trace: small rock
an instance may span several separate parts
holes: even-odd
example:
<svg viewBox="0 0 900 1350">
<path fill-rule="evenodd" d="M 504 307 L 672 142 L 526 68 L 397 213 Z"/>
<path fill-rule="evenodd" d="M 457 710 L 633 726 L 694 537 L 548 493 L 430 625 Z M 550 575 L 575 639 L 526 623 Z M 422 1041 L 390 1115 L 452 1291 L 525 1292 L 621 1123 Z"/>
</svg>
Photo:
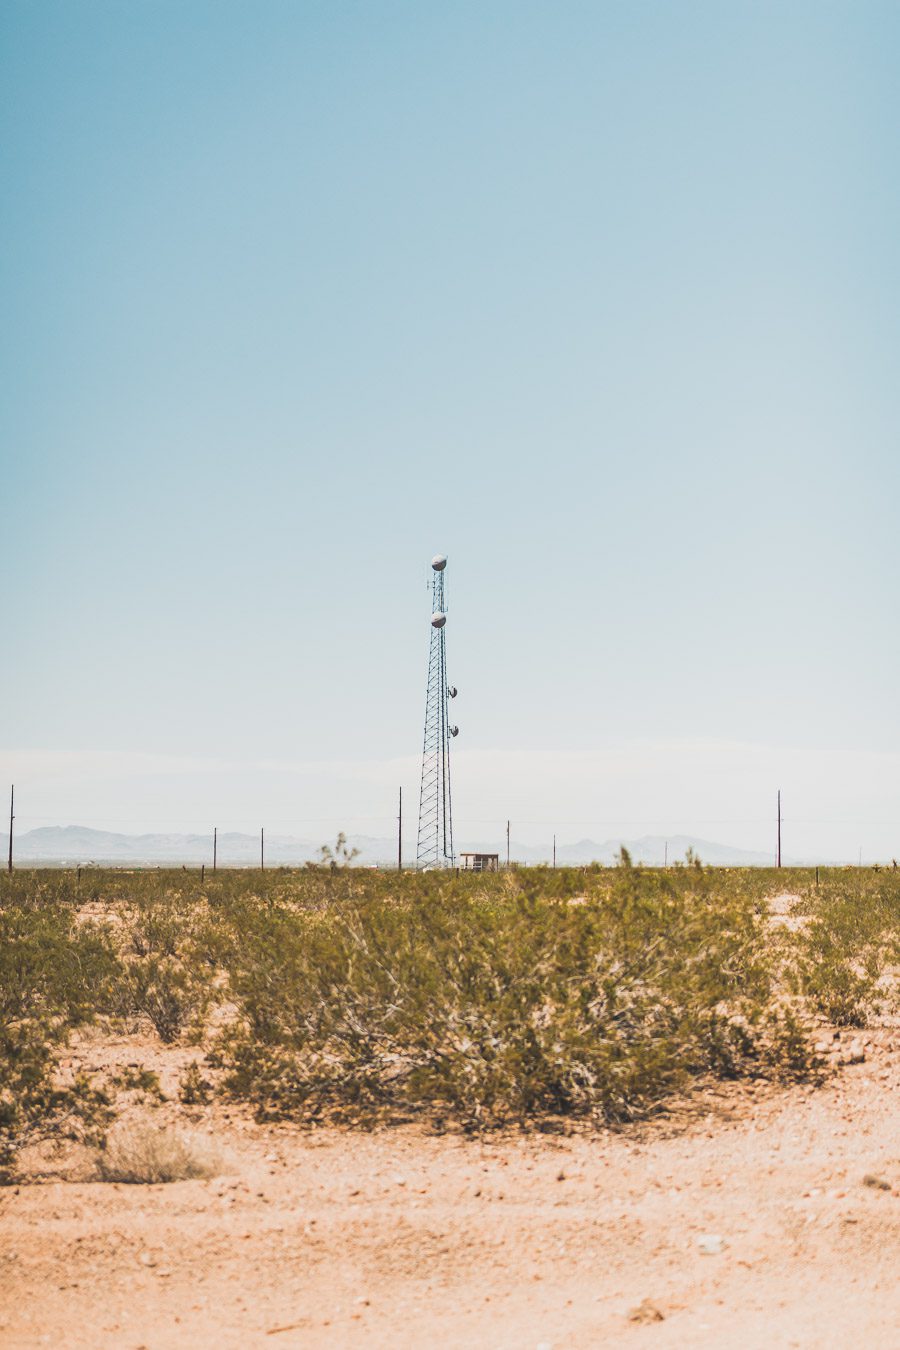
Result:
<svg viewBox="0 0 900 1350">
<path fill-rule="evenodd" d="M 144 1251 L 140 1257 L 140 1262 L 147 1267 L 155 1267 L 157 1263 L 155 1257 L 150 1252 Z"/>
<path fill-rule="evenodd" d="M 698 1248 L 701 1254 L 710 1255 L 719 1254 L 726 1248 L 727 1244 L 721 1236 L 713 1234 L 703 1234 L 698 1237 L 697 1242 Z"/>
<path fill-rule="evenodd" d="M 845 1062 L 851 1065 L 865 1062 L 866 1056 L 865 1050 L 859 1041 L 853 1041 L 848 1050 Z"/>
<path fill-rule="evenodd" d="M 891 1183 L 886 1179 L 874 1174 L 866 1174 L 863 1178 L 863 1185 L 872 1188 L 887 1191 L 891 1191 Z"/>
<path fill-rule="evenodd" d="M 628 1316 L 629 1321 L 647 1324 L 664 1321 L 664 1315 L 656 1305 L 652 1303 L 649 1299 L 645 1298 L 641 1303 L 629 1311 Z"/>
</svg>

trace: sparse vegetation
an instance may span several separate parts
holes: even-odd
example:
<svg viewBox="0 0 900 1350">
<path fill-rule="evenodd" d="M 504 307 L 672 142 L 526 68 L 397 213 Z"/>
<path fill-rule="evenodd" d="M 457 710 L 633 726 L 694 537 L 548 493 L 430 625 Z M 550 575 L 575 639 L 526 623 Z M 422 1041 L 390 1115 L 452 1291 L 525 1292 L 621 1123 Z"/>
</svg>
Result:
<svg viewBox="0 0 900 1350">
<path fill-rule="evenodd" d="M 223 1037 L 220 1050 L 227 1090 L 253 1101 L 261 1116 L 364 1118 L 380 1112 L 425 1112 L 473 1127 L 567 1115 L 615 1123 L 643 1114 L 693 1073 L 804 1072 L 812 1066 L 796 1050 L 797 1014 L 777 1003 L 761 911 L 749 890 L 722 895 L 711 876 L 693 867 L 676 876 L 634 869 L 626 857 L 619 868 L 574 874 L 508 874 L 477 888 L 441 877 L 382 903 L 349 896 L 324 915 L 284 907 L 251 925 L 239 911 L 227 916 L 237 931 L 224 959 L 241 1016 Z"/>
<path fill-rule="evenodd" d="M 165 1096 L 161 1088 L 158 1073 L 141 1065 L 129 1066 L 112 1076 L 111 1082 L 114 1087 L 126 1091 L 132 1091 L 146 1098 L 154 1099 L 158 1101 L 165 1101 Z"/>
<path fill-rule="evenodd" d="M 23 895 L 17 885 L 12 903 L 0 905 L 0 1181 L 10 1176 L 15 1149 L 50 1135 L 85 1136 L 107 1120 L 108 1097 L 80 1074 L 64 1085 L 57 1078 L 57 1056 L 71 1029 L 88 1021 L 108 1003 L 117 965 L 108 933 L 91 925 L 76 926 L 73 909 L 37 888 L 37 895 Z"/>
<path fill-rule="evenodd" d="M 97 1176 L 100 1181 L 134 1184 L 156 1184 L 212 1177 L 219 1169 L 219 1162 L 208 1142 L 190 1138 L 170 1129 L 157 1128 L 146 1123 L 114 1130 L 103 1147 L 97 1151 L 95 1162 Z"/>
<path fill-rule="evenodd" d="M 339 832 L 334 848 L 328 845 L 322 846 L 319 851 L 320 859 L 320 865 L 334 868 L 350 866 L 359 854 L 359 849 L 348 844 L 347 838 L 344 832 Z"/>
<path fill-rule="evenodd" d="M 158 1098 L 158 1078 L 140 1065 L 102 1083 L 59 1070 L 59 1057 L 72 1030 L 103 1018 L 127 1033 L 149 1027 L 164 1045 L 192 1035 L 207 1057 L 183 1070 L 177 1095 L 183 1104 L 201 1108 L 218 1092 L 249 1102 L 261 1119 L 369 1121 L 417 1115 L 474 1130 L 501 1124 L 548 1125 L 563 1118 L 622 1123 L 661 1108 L 668 1095 L 700 1076 L 797 1078 L 819 1073 L 811 1028 L 817 1020 L 858 1027 L 896 1001 L 900 954 L 900 876 L 897 871 L 823 870 L 818 886 L 812 872 L 703 868 L 697 860 L 665 871 L 641 868 L 624 854 L 616 868 L 533 869 L 469 876 L 376 873 L 346 865 L 338 843 L 326 867 L 206 876 L 182 872 L 17 873 L 0 879 L 0 1155 L 7 1170 L 22 1143 L 102 1130 L 115 1088 Z M 772 927 L 766 898 L 781 890 L 797 894 L 790 923 Z"/>
<path fill-rule="evenodd" d="M 148 956 L 132 960 L 126 965 L 120 978 L 119 987 L 122 1011 L 146 1015 L 162 1041 L 168 1045 L 178 1039 L 184 1029 L 200 1015 L 206 1003 L 207 984 L 202 971 L 196 971 L 182 961 L 173 957 Z"/>
<path fill-rule="evenodd" d="M 886 1005 L 896 1006 L 898 994 L 897 972 L 900 965 L 900 891 L 895 872 L 861 872 L 850 869 L 826 875 L 818 888 L 807 888 L 804 898 L 805 921 L 798 934 L 794 959 L 797 989 L 824 1018 L 840 1026 L 862 1027 Z"/>
<path fill-rule="evenodd" d="M 204 1105 L 209 1102 L 213 1094 L 213 1085 L 203 1074 L 200 1066 L 196 1061 L 192 1061 L 183 1072 L 179 1085 L 179 1100 L 185 1105 L 191 1106 Z"/>
</svg>

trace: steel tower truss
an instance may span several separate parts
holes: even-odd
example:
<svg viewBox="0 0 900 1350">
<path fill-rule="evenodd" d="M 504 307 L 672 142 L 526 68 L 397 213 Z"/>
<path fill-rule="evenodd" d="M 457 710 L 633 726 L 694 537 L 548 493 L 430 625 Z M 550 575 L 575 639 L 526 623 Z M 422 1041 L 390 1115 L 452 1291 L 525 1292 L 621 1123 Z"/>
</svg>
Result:
<svg viewBox="0 0 900 1350">
<path fill-rule="evenodd" d="M 438 557 L 433 561 L 431 634 L 430 639 L 417 847 L 417 865 L 418 869 L 450 867 L 454 865 L 450 771 L 450 741 L 459 729 L 449 723 L 449 699 L 456 696 L 456 690 L 448 685 L 446 669 L 446 614 L 444 576 L 445 559 Z"/>
</svg>

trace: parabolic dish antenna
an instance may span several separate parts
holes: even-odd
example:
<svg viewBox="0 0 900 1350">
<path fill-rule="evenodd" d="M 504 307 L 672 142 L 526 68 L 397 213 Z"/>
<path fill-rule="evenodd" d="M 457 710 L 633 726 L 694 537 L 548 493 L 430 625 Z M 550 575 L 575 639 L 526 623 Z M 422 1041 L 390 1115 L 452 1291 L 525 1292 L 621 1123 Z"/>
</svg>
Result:
<svg viewBox="0 0 900 1350">
<path fill-rule="evenodd" d="M 438 554 L 432 559 L 431 566 L 436 571 L 443 571 L 447 564 L 447 560 L 446 556 Z"/>
<path fill-rule="evenodd" d="M 438 611 L 433 614 L 431 620 L 432 627 L 439 628 L 444 626 L 447 618 L 446 613 Z"/>
</svg>

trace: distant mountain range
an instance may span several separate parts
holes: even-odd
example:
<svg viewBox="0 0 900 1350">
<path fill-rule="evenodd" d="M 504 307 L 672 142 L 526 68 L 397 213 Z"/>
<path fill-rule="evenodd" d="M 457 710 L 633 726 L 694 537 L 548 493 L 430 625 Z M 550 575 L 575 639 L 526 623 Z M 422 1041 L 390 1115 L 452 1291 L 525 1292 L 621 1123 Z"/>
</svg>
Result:
<svg viewBox="0 0 900 1350">
<path fill-rule="evenodd" d="M 557 862 L 562 865 L 583 865 L 593 862 L 608 864 L 615 862 L 623 846 L 628 850 L 633 862 L 652 866 L 684 861 L 689 849 L 704 862 L 713 865 L 771 865 L 773 861 L 771 854 L 749 851 L 685 835 L 645 836 L 630 840 L 608 840 L 601 844 L 587 838 L 570 845 L 558 845 L 556 852 Z M 546 862 L 552 859 L 552 846 L 520 846 L 510 843 L 511 859 L 523 862 Z M 483 851 L 498 852 L 505 859 L 505 842 L 501 845 L 485 846 Z M 482 851 L 480 846 L 473 846 L 473 851 Z"/>
<path fill-rule="evenodd" d="M 75 865 L 89 863 L 117 865 L 209 865 L 212 861 L 212 834 L 156 834 L 128 835 L 76 826 L 38 828 L 14 836 L 14 860 L 21 864 Z M 634 862 L 655 865 L 683 861 L 689 849 L 705 863 L 715 865 L 773 865 L 773 856 L 683 835 L 671 836 L 646 836 L 632 840 L 608 840 L 602 844 L 589 839 L 557 847 L 557 862 L 561 865 L 614 862 L 623 843 Z M 265 864 L 298 866 L 319 859 L 321 843 L 266 833 Z M 260 859 L 260 836 L 234 832 L 218 833 L 217 860 L 222 867 L 257 867 Z M 358 835 L 349 837 L 348 845 L 359 850 L 356 862 L 361 865 L 395 865 L 397 840 Z M 512 841 L 510 848 L 511 860 L 533 865 L 552 860 L 552 846 L 521 845 Z M 507 844 L 489 840 L 464 844 L 467 851 L 497 853 L 505 861 Z M 404 840 L 404 858 L 408 865 L 414 861 L 415 842 Z M 0 836 L 0 858 L 6 858 L 8 836 Z"/>
</svg>

